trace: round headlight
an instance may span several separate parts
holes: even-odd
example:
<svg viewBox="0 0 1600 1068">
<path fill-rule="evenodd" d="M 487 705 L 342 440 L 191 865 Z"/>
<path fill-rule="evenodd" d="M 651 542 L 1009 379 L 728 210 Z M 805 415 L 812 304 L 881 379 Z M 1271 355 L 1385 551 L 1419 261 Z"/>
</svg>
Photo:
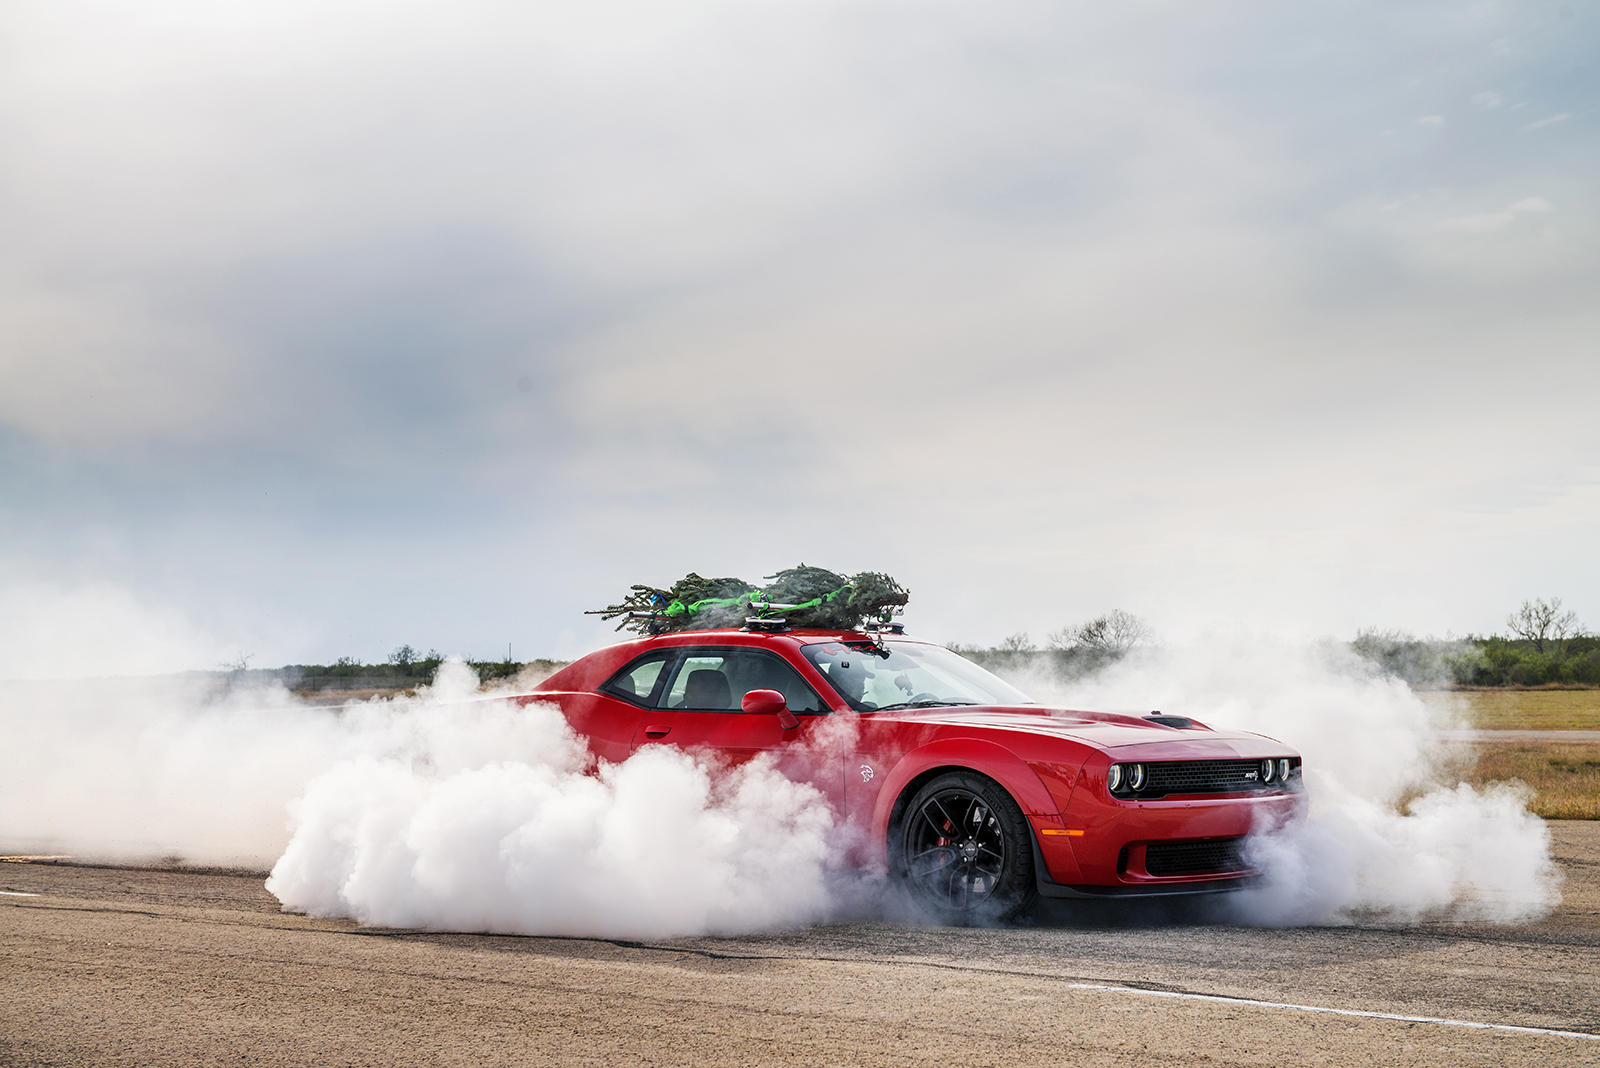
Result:
<svg viewBox="0 0 1600 1068">
<path fill-rule="evenodd" d="M 1261 761 L 1260 772 L 1263 783 L 1272 783 L 1276 778 L 1277 765 L 1275 761 L 1271 759 Z"/>
<path fill-rule="evenodd" d="M 1126 772 L 1128 785 L 1131 790 L 1138 791 L 1144 786 L 1146 778 L 1146 772 L 1143 764 L 1136 763 L 1127 766 Z"/>
<path fill-rule="evenodd" d="M 1278 778 L 1282 781 L 1287 781 L 1291 773 L 1292 763 L 1289 758 L 1280 758 L 1277 762 Z"/>
<path fill-rule="evenodd" d="M 1121 787 L 1123 780 L 1123 766 L 1119 764 L 1114 764 L 1110 766 L 1107 776 L 1107 782 L 1108 790 L 1115 791 Z"/>
</svg>

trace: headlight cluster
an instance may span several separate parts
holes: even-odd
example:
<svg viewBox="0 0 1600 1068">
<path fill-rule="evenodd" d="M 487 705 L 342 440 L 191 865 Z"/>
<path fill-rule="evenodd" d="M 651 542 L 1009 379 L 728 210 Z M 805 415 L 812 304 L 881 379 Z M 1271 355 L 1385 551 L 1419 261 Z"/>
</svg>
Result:
<svg viewBox="0 0 1600 1068">
<path fill-rule="evenodd" d="M 1125 790 L 1135 792 L 1143 788 L 1147 780 L 1146 766 L 1138 762 L 1131 764 L 1114 764 L 1109 768 L 1107 783 L 1108 789 L 1114 792 Z"/>
<path fill-rule="evenodd" d="M 1265 759 L 1261 763 L 1261 780 L 1265 783 L 1286 783 L 1297 773 L 1298 769 L 1290 758 Z"/>
</svg>

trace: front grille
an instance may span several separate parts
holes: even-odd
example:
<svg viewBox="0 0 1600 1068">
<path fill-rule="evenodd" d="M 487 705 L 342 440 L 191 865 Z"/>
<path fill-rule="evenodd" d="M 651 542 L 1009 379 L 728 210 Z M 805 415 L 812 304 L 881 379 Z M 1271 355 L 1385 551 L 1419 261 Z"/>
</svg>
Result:
<svg viewBox="0 0 1600 1068">
<path fill-rule="evenodd" d="M 1205 761 L 1163 762 L 1146 764 L 1146 782 L 1136 795 L 1142 798 L 1156 797 L 1172 794 L 1224 793 L 1280 788 L 1280 783 L 1265 784 L 1260 781 L 1261 762 L 1256 760 L 1213 760 Z"/>
<path fill-rule="evenodd" d="M 1243 837 L 1205 841 L 1154 843 L 1146 846 L 1145 869 L 1151 876 L 1166 876 L 1211 873 L 1248 870 L 1243 855 Z"/>
</svg>

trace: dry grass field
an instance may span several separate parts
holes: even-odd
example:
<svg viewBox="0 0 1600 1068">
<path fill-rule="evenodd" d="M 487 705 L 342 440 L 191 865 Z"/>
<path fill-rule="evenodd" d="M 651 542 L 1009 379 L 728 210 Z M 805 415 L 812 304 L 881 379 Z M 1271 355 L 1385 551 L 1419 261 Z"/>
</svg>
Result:
<svg viewBox="0 0 1600 1068">
<path fill-rule="evenodd" d="M 1530 808 L 1543 818 L 1600 819 L 1600 742 L 1546 739 L 1487 741 L 1475 746 L 1477 763 L 1466 780 L 1479 786 L 1496 781 L 1522 780 L 1537 793 Z M 1588 731 L 1600 730 L 1600 689 L 1546 689 L 1524 690 L 1483 689 L 1418 692 L 1418 696 L 1432 706 L 1448 708 L 1464 715 L 1468 725 L 1479 730 Z"/>
<path fill-rule="evenodd" d="M 1496 781 L 1521 780 L 1537 793 L 1530 810 L 1543 817 L 1561 819 L 1600 819 L 1600 744 L 1586 743 L 1535 742 L 1531 743 L 1491 743 L 1478 746 L 1478 764 L 1467 780 L 1477 786 Z"/>
<path fill-rule="evenodd" d="M 1532 690 L 1476 689 L 1478 690 L 1419 691 L 1418 696 L 1430 705 L 1464 710 L 1471 727 L 1487 730 L 1600 730 L 1600 689 L 1536 689 Z"/>
</svg>

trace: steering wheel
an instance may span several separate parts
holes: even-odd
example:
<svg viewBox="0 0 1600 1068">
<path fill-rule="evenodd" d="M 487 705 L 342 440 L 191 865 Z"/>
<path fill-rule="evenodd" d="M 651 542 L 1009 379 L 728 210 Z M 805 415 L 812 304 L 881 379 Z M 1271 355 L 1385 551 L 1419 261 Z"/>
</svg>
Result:
<svg viewBox="0 0 1600 1068">
<path fill-rule="evenodd" d="M 910 698 L 910 703 L 918 703 L 924 701 L 932 701 L 936 702 L 942 700 L 939 696 L 930 692 L 925 692 L 917 694 Z"/>
</svg>

